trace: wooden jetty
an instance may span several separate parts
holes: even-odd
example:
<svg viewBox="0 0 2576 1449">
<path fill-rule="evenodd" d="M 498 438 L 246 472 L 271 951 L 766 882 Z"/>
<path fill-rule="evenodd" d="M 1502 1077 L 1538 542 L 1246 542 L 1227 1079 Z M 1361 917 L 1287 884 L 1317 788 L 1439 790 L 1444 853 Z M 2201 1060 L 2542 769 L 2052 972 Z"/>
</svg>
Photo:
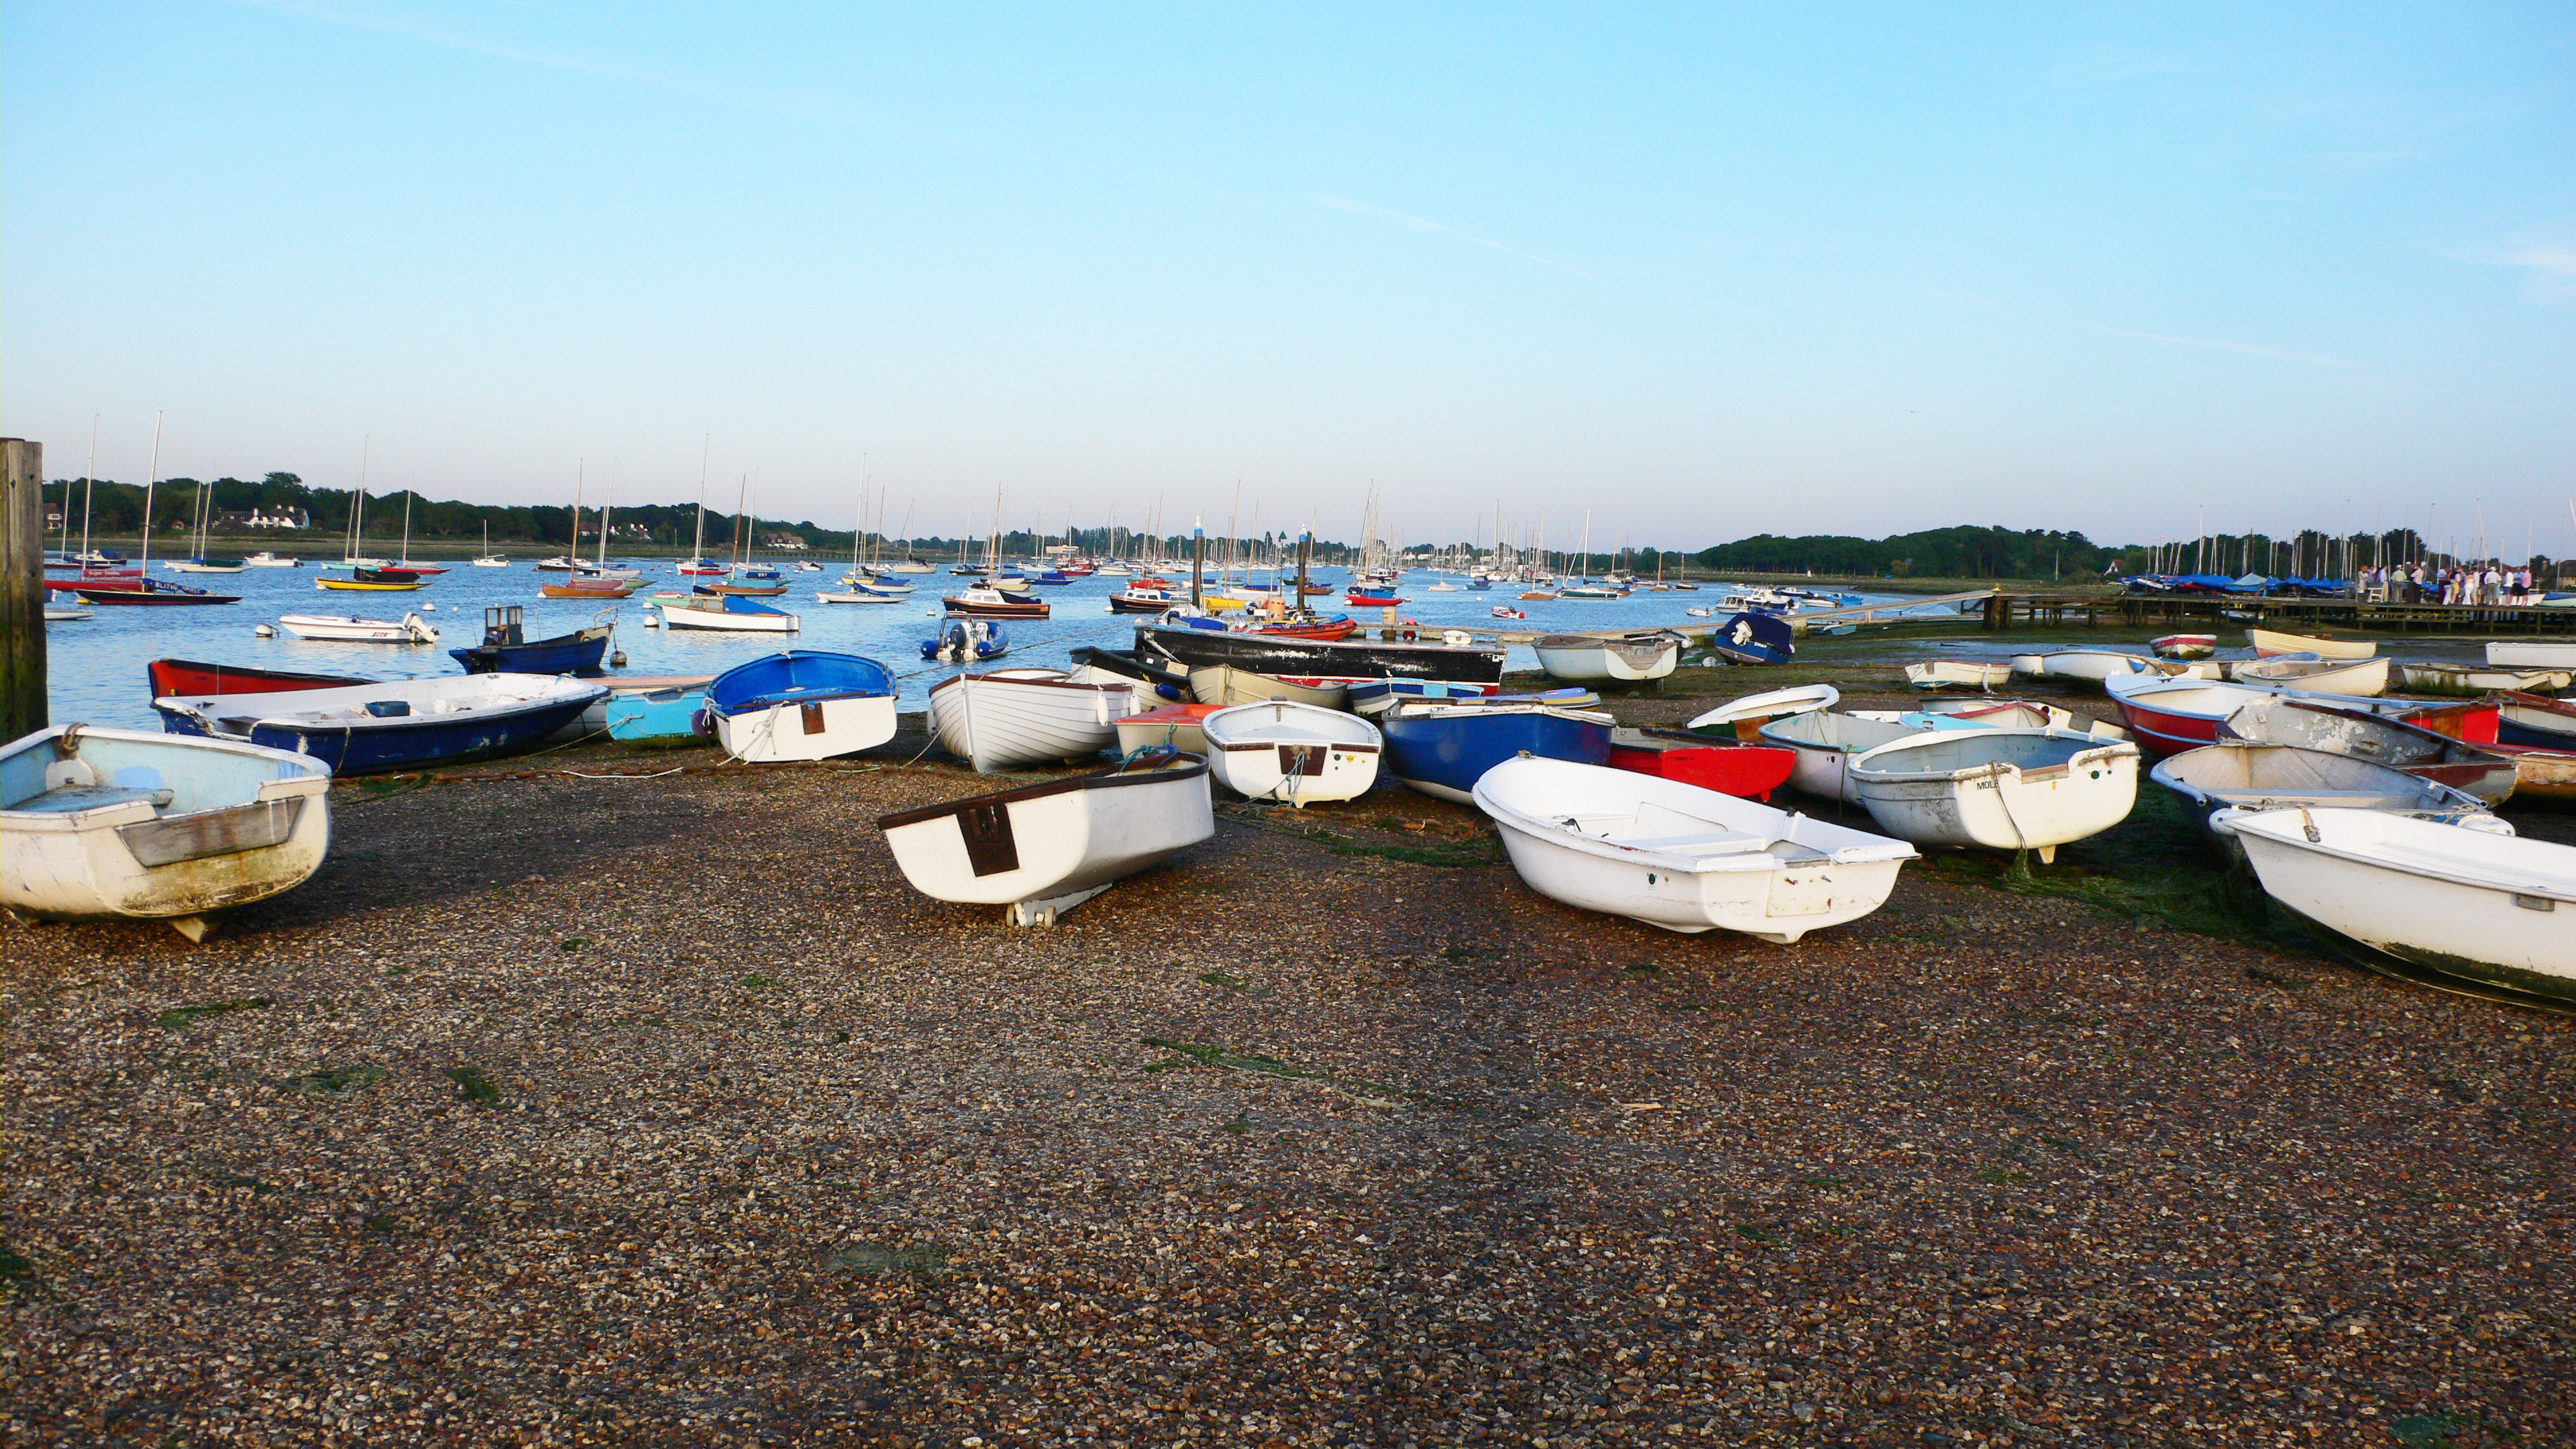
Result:
<svg viewBox="0 0 2576 1449">
<path fill-rule="evenodd" d="M 2180 631 L 2217 633 L 2247 627 L 2267 627 L 2297 634 L 2337 628 L 2369 634 L 2423 633 L 2485 637 L 2576 634 L 2576 609 L 2374 602 L 2355 598 L 2275 598 L 2255 596 L 2058 593 L 1996 593 L 1985 600 L 1981 627 L 1999 631 L 2027 628 L 2102 627 L 2170 627 Z"/>
<path fill-rule="evenodd" d="M 1975 601 L 1990 601 L 1998 592 L 1992 588 L 1941 595 L 1914 597 L 1898 601 L 1821 610 L 1804 610 L 1778 616 L 1801 634 L 1818 623 L 1849 622 L 1859 624 L 1895 622 L 1917 610 L 1945 606 L 1956 608 Z M 1544 635 L 1567 635 L 1609 637 L 1644 628 L 1663 628 L 1682 635 L 1694 645 L 1704 645 L 1726 620 L 1714 618 L 1681 624 L 1639 623 L 1617 628 L 1495 631 L 1498 640 L 1506 644 L 1527 644 Z"/>
</svg>

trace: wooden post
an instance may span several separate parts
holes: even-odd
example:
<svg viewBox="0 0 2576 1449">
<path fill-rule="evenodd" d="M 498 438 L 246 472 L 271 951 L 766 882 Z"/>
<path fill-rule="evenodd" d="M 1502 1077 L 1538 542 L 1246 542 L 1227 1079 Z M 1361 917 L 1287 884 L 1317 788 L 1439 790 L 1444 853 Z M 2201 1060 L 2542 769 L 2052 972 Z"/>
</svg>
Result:
<svg viewBox="0 0 2576 1449">
<path fill-rule="evenodd" d="M 49 720 L 44 617 L 43 444 L 13 438 L 0 441 L 0 537 L 0 744 L 45 728 Z"/>
</svg>

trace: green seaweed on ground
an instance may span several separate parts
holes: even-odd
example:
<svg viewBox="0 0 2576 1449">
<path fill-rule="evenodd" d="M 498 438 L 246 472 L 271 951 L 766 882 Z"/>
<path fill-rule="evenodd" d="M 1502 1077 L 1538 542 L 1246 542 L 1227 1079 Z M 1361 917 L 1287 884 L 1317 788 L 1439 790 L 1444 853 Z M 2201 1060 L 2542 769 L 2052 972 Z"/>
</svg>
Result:
<svg viewBox="0 0 2576 1449">
<path fill-rule="evenodd" d="M 753 973 L 742 978 L 741 985 L 753 989 L 765 989 L 779 984 L 776 979 L 757 973 Z"/>
<path fill-rule="evenodd" d="M 0 1240 L 0 1282 L 15 1284 L 35 1281 L 35 1265 L 4 1240 Z"/>
<path fill-rule="evenodd" d="M 928 1277 L 942 1276 L 947 1270 L 949 1249 L 934 1245 L 900 1248 L 869 1242 L 860 1242 L 837 1250 L 826 1259 L 823 1270 L 830 1276 L 841 1277 L 869 1274 L 884 1276 L 912 1274 Z"/>
<path fill-rule="evenodd" d="M 1205 983 L 1233 991 L 1244 992 L 1255 995 L 1268 995 L 1272 988 L 1220 971 L 1199 972 L 1198 979 Z"/>
<path fill-rule="evenodd" d="M 389 1074 L 385 1068 L 373 1064 L 359 1063 L 321 1069 L 284 1079 L 278 1084 L 285 1090 L 304 1094 L 331 1097 L 348 1096 L 382 1082 Z"/>
<path fill-rule="evenodd" d="M 457 1085 L 467 1100 L 478 1106 L 497 1106 L 501 1100 L 501 1093 L 481 1069 L 473 1066 L 461 1066 L 446 1069 L 442 1074 Z"/>
<path fill-rule="evenodd" d="M 271 998 L 254 997 L 244 999 L 172 1008 L 160 1014 L 155 1020 L 156 1025 L 171 1031 L 184 1031 L 199 1018 L 239 1011 L 266 1008 L 272 1004 Z"/>
<path fill-rule="evenodd" d="M 2473 1426 L 2472 1422 L 2449 1413 L 2438 1411 L 2431 1413 L 2392 1420 L 2389 1425 L 2390 1435 L 2411 1449 L 2448 1449 L 2453 1434 Z"/>
<path fill-rule="evenodd" d="M 1355 1094 L 1363 1091 L 1381 1099 L 1429 1100 L 1428 1094 L 1390 1087 L 1374 1082 L 1298 1066 L 1270 1056 L 1235 1052 L 1211 1045 L 1173 1041 L 1155 1037 L 1145 1037 L 1144 1044 L 1180 1054 L 1176 1057 L 1145 1065 L 1144 1072 L 1153 1073 L 1197 1065 L 1320 1082 L 1362 1101 Z"/>
</svg>

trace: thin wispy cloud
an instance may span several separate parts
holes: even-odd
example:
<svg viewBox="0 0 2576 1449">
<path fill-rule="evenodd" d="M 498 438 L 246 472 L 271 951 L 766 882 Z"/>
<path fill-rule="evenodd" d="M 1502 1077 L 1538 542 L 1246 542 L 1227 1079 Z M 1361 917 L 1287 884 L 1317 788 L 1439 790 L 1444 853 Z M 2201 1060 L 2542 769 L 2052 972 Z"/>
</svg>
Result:
<svg viewBox="0 0 2576 1449">
<path fill-rule="evenodd" d="M 1529 252 L 1437 222 L 1384 207 L 1340 197 L 1319 194 L 1306 197 L 1312 205 L 1338 211 L 1388 220 L 1407 230 L 1435 233 L 1597 282 L 1602 280 L 1597 275 L 1574 265 Z"/>
<path fill-rule="evenodd" d="M 2501 259 L 2504 264 L 2525 269 L 2527 287 L 2537 297 L 2555 301 L 2576 297 L 2576 247 L 2551 244 L 2535 244 L 2505 253 Z"/>
<path fill-rule="evenodd" d="M 2214 351 L 2314 366 L 2351 367 L 2360 365 L 2355 360 L 2326 354 L 2312 353 L 2267 344 L 2124 328 L 2085 320 L 2025 312 L 2007 306 L 1997 299 L 1973 295 L 1946 288 L 1925 288 L 1929 295 L 1995 312 L 2013 318 L 2130 339 L 2198 350 Z"/>
</svg>

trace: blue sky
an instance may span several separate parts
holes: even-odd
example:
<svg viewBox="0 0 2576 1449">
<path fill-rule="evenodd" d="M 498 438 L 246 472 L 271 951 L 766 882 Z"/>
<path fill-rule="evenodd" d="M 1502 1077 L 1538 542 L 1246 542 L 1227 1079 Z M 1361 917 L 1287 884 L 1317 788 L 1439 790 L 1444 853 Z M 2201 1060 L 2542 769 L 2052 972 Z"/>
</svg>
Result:
<svg viewBox="0 0 2576 1449">
<path fill-rule="evenodd" d="M 755 470 L 764 513 L 847 519 L 863 461 L 919 533 L 985 527 L 999 487 L 1012 525 L 1224 519 L 1240 479 L 1249 519 L 1352 537 L 1372 479 L 1400 538 L 1491 537 L 1494 510 L 1567 544 L 1590 509 L 1594 540 L 1692 547 L 1760 531 L 1880 533 L 1959 522 L 2081 529 L 2103 540 L 2336 523 L 2533 533 L 2542 552 L 2576 552 L 2576 7 L 2021 9 L 1191 7 L 1098 9 L 217 1 L 0 10 L 8 226 L 0 230 L 0 430 L 45 440 L 52 474 L 81 472 L 92 414 L 103 414 L 100 476 L 140 477 L 156 408 L 168 411 L 165 475 L 289 470 L 345 486 L 371 434 L 375 484 L 492 502 L 567 500 L 578 459 L 633 501 L 686 501 L 710 432 L 717 497 Z"/>
</svg>

